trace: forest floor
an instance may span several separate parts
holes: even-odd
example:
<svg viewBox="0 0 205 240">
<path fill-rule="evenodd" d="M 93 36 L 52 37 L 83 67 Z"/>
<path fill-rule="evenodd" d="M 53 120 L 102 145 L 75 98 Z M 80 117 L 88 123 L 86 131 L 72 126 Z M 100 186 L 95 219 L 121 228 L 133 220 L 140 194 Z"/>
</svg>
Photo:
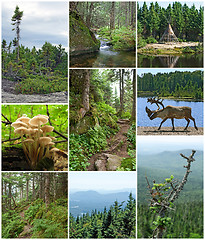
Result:
<svg viewBox="0 0 205 240">
<path fill-rule="evenodd" d="M 158 131 L 158 127 L 137 127 L 137 135 L 203 135 L 203 128 L 201 127 L 197 130 L 193 127 L 188 127 L 186 131 L 184 131 L 184 127 L 175 127 L 175 131 L 172 131 L 172 127 L 163 127 L 159 130 Z"/>
<path fill-rule="evenodd" d="M 11 81 L 6 79 L 2 79 L 2 103 L 23 103 L 21 102 L 28 103 L 45 103 L 49 102 L 56 103 L 67 103 L 68 99 L 67 92 L 60 92 L 45 94 L 32 94 L 34 95 L 26 94 L 17 94 L 15 91 L 15 87 L 17 83 L 18 82 Z"/>
<path fill-rule="evenodd" d="M 28 206 L 18 215 L 20 215 L 23 221 L 27 223 L 24 227 L 23 231 L 19 234 L 18 238 L 31 238 L 31 230 L 32 226 L 29 224 L 28 220 L 25 219 L 25 211 L 30 207 Z"/>
<path fill-rule="evenodd" d="M 117 121 L 120 130 L 114 135 L 107 139 L 108 149 L 92 156 L 88 162 L 91 164 L 87 167 L 88 172 L 89 171 L 96 171 L 96 163 L 98 160 L 99 164 L 97 167 L 99 172 L 100 171 L 107 171 L 107 162 L 109 158 L 114 160 L 118 166 L 120 159 L 124 158 L 128 158 L 130 157 L 127 152 L 127 148 L 128 144 L 126 135 L 130 127 L 130 124 L 128 120 L 121 119 Z"/>
</svg>

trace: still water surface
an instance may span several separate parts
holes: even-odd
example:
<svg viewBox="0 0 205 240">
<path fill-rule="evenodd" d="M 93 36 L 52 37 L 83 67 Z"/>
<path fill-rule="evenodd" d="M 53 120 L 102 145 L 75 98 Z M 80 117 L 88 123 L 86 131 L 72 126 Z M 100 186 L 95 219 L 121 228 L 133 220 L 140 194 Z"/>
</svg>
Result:
<svg viewBox="0 0 205 240">
<path fill-rule="evenodd" d="M 171 68 L 192 67 L 203 67 L 203 54 L 189 54 L 177 56 L 151 56 L 139 54 L 137 55 L 138 67 L 150 68 L 165 67 Z"/>
<path fill-rule="evenodd" d="M 145 110 L 146 105 L 149 109 L 154 110 L 158 109 L 157 108 L 156 104 L 153 104 L 147 103 L 147 98 L 142 97 L 138 97 L 140 98 L 137 98 L 137 102 L 138 120 L 137 118 L 138 125 L 136 126 L 144 126 L 149 127 L 147 126 L 155 127 L 159 127 L 160 124 L 162 120 L 161 118 L 157 118 L 152 120 L 150 120 Z M 178 106 L 187 106 L 192 108 L 192 115 L 195 119 L 197 127 L 203 127 L 203 102 L 199 101 L 184 101 L 172 100 L 168 100 L 164 99 L 163 103 L 166 108 L 167 105 Z M 185 127 L 187 123 L 188 122 L 184 119 L 175 119 L 173 124 L 177 127 Z M 172 126 L 171 119 L 168 119 L 167 121 L 163 123 L 162 127 L 170 127 Z M 191 119 L 189 126 L 194 127 L 193 121 Z"/>
</svg>

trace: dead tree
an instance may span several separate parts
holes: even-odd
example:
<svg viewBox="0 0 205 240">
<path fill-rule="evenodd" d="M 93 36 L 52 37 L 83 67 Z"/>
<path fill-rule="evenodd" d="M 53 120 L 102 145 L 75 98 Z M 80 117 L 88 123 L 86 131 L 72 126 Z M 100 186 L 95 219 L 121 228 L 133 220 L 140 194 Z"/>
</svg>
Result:
<svg viewBox="0 0 205 240">
<path fill-rule="evenodd" d="M 156 225 L 156 227 L 153 232 L 152 238 L 162 238 L 167 225 L 170 223 L 171 219 L 167 217 L 166 218 L 166 213 L 170 210 L 174 210 L 173 206 L 173 202 L 178 198 L 184 186 L 188 179 L 188 177 L 191 171 L 191 163 L 195 161 L 193 157 L 196 151 L 192 149 L 192 154 L 188 157 L 187 157 L 182 154 L 179 154 L 187 161 L 187 165 L 184 165 L 184 168 L 186 168 L 186 171 L 184 176 L 182 180 L 180 181 L 172 180 L 174 179 L 173 174 L 170 178 L 166 178 L 164 183 L 156 184 L 154 179 L 153 182 L 153 186 L 152 188 L 150 184 L 147 177 L 146 178 L 147 184 L 151 198 L 150 201 L 150 208 L 153 212 L 157 214 L 157 221 L 155 221 Z"/>
</svg>

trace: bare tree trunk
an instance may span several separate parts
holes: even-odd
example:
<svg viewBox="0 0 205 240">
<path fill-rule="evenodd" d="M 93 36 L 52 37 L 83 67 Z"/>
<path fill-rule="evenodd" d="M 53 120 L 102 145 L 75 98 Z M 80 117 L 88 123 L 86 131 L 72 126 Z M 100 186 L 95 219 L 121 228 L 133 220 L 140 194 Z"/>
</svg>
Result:
<svg viewBox="0 0 205 240">
<path fill-rule="evenodd" d="M 28 202 L 29 196 L 29 182 L 28 175 L 26 175 L 26 179 L 27 177 L 26 182 L 26 196 Z"/>
<path fill-rule="evenodd" d="M 136 69 L 133 69 L 133 100 L 132 115 L 132 121 L 136 119 Z"/>
<path fill-rule="evenodd" d="M 86 24 L 88 27 L 89 29 L 91 26 L 91 22 L 92 12 L 94 8 L 94 6 L 93 2 L 90 2 L 90 6 L 88 8 L 89 3 L 88 1 L 87 5 L 87 9 L 88 11 L 86 19 Z"/>
<path fill-rule="evenodd" d="M 35 190 L 35 174 L 33 174 L 33 179 L 32 184 L 33 182 L 32 189 L 32 198 L 34 201 L 35 197 L 35 193 L 36 195 Z"/>
<path fill-rule="evenodd" d="M 45 202 L 47 208 L 50 202 L 50 173 L 45 173 Z"/>
<path fill-rule="evenodd" d="M 111 4 L 110 19 L 110 28 L 111 30 L 115 29 L 115 2 L 112 2 Z"/>
<path fill-rule="evenodd" d="M 86 72 L 84 82 L 82 97 L 82 101 L 83 107 L 85 111 L 85 113 L 89 111 L 90 107 L 89 105 L 89 101 L 90 85 L 90 72 L 87 68 L 85 71 Z"/>
<path fill-rule="evenodd" d="M 57 189 L 56 182 L 56 176 L 57 178 L 56 173 L 54 173 L 53 176 L 53 197 L 55 201 L 56 197 L 56 187 Z"/>
<path fill-rule="evenodd" d="M 135 27 L 135 11 L 136 7 L 135 6 L 135 2 L 132 2 L 131 9 L 131 25 L 133 30 Z"/>
</svg>

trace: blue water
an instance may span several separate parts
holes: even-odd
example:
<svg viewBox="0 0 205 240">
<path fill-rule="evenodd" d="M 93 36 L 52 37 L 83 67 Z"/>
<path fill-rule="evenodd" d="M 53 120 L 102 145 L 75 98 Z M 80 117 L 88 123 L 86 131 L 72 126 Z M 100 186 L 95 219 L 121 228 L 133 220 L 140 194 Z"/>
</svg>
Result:
<svg viewBox="0 0 205 240">
<path fill-rule="evenodd" d="M 155 127 L 159 127 L 160 124 L 162 120 L 161 118 L 156 118 L 152 120 L 150 120 L 145 110 L 146 105 L 149 109 L 154 110 L 158 109 L 157 108 L 156 104 L 153 104 L 147 103 L 147 98 L 139 97 L 141 98 L 137 98 L 137 119 L 138 125 L 136 126 L 144 126 L 149 127 L 147 126 Z M 166 108 L 167 105 L 178 106 L 187 106 L 192 108 L 192 117 L 194 117 L 196 122 L 197 127 L 203 127 L 203 102 L 199 101 L 186 101 L 168 100 L 164 100 L 163 103 Z M 187 123 L 188 122 L 184 119 L 174 119 L 174 125 L 177 127 L 185 127 Z M 171 119 L 169 119 L 161 125 L 163 126 L 161 127 L 170 127 L 172 126 Z M 193 121 L 191 119 L 189 126 L 194 127 Z"/>
</svg>

